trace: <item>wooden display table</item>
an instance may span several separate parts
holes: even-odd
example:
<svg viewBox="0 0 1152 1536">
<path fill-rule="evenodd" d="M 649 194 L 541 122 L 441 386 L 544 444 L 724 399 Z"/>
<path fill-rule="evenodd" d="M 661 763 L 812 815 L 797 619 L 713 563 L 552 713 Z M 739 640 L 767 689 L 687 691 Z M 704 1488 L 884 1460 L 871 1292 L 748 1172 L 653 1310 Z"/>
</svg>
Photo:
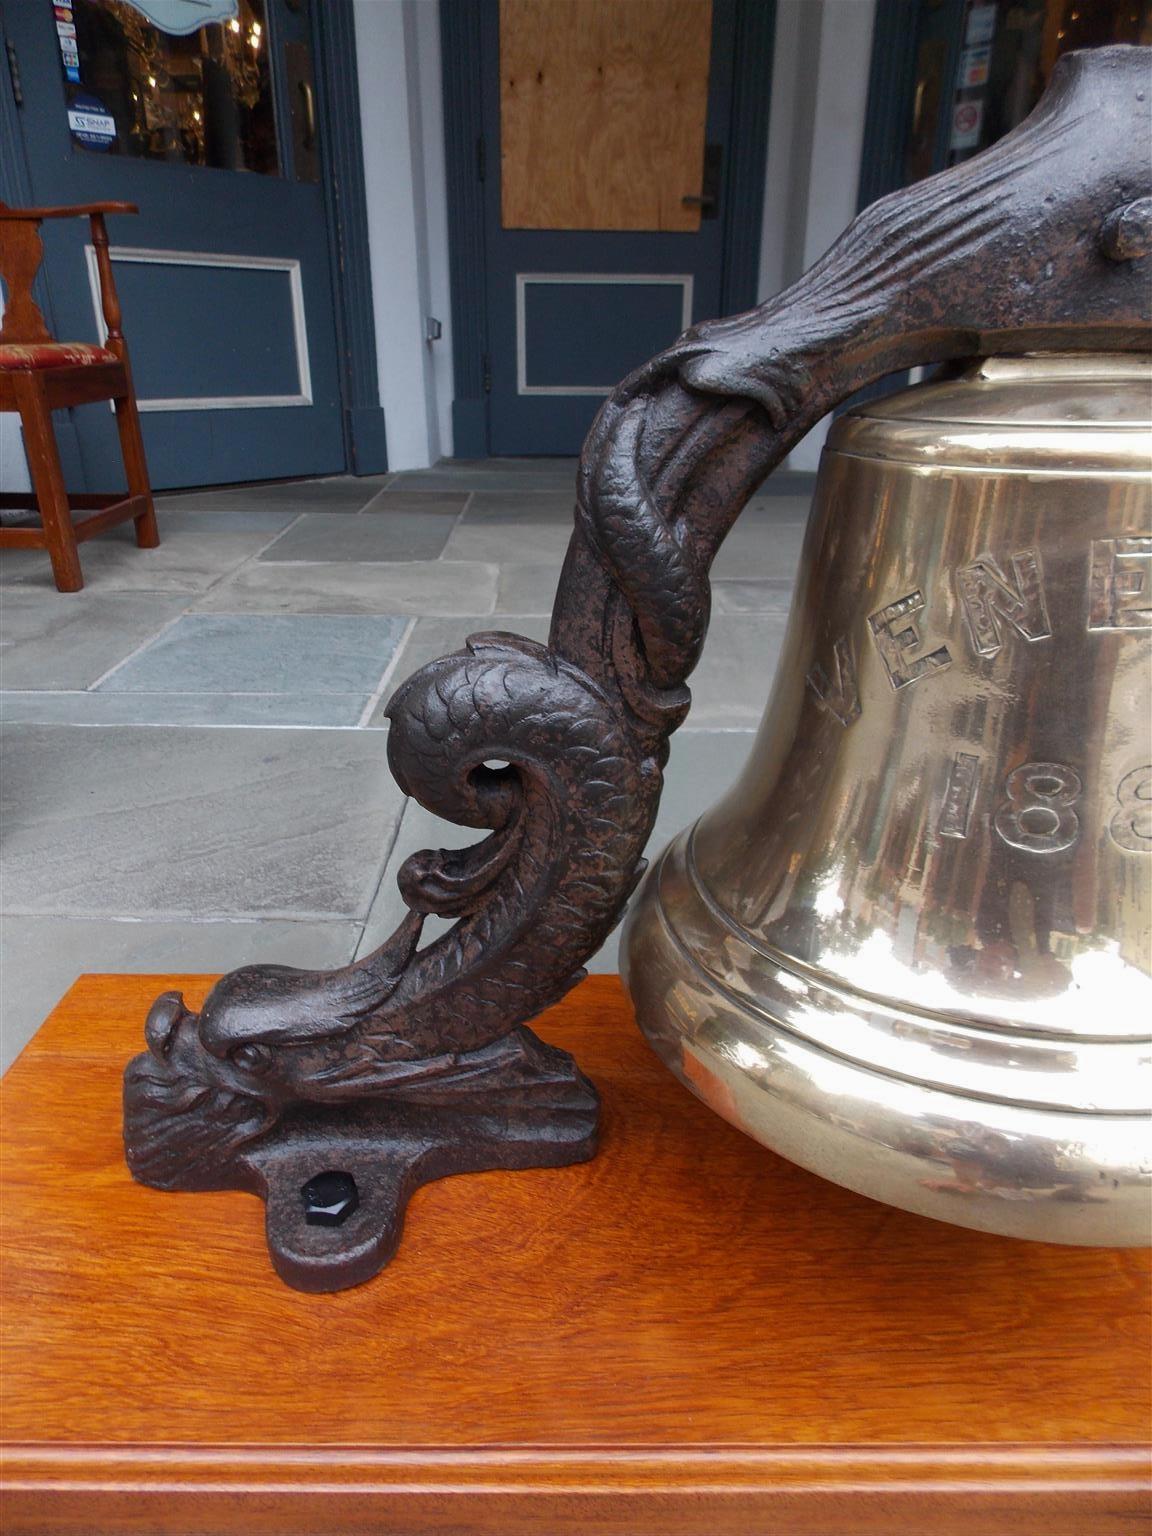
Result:
<svg viewBox="0 0 1152 1536">
<path fill-rule="evenodd" d="M 752 1144 L 691 1098 L 647 1051 L 616 978 L 592 978 L 540 1022 L 541 1036 L 573 1051 L 604 1094 L 604 1148 L 594 1163 L 565 1169 L 471 1175 L 436 1182 L 415 1195 L 397 1259 L 371 1284 L 333 1296 L 300 1295 L 274 1277 L 264 1245 L 261 1202 L 245 1194 L 164 1194 L 133 1184 L 120 1158 L 120 1076 L 156 992 L 176 985 L 198 1006 L 211 977 L 85 976 L 74 986 L 4 1081 L 3 1301 L 6 1531 L 418 1533 L 775 1533 L 1116 1533 L 1146 1529 L 1149 1409 L 1148 1254 L 1039 1246 L 957 1230 L 893 1210 L 820 1181 Z"/>
</svg>

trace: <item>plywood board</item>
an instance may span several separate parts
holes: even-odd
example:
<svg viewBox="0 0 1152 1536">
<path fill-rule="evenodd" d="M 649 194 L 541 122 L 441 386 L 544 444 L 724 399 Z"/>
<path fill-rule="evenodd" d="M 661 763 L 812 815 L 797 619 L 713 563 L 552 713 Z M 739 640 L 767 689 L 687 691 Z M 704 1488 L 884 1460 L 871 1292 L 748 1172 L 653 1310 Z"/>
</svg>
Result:
<svg viewBox="0 0 1152 1536">
<path fill-rule="evenodd" d="M 701 191 L 707 105 L 712 11 L 711 0 L 500 0 L 501 195 L 504 229 L 696 231 L 701 211 L 682 200 Z"/>
</svg>

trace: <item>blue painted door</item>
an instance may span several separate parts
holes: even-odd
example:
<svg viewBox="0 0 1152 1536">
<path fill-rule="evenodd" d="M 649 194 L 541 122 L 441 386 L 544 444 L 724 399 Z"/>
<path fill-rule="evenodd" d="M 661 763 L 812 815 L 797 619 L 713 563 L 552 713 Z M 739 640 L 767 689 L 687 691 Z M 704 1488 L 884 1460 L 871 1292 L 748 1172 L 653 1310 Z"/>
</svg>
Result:
<svg viewBox="0 0 1152 1536">
<path fill-rule="evenodd" d="M 493 455 L 576 454 L 604 396 L 634 367 L 672 342 L 689 323 L 723 313 L 724 193 L 732 120 L 736 7 L 732 0 L 580 0 L 486 0 L 482 25 L 484 214 L 488 345 L 485 371 L 489 450 Z"/>
<path fill-rule="evenodd" d="M 153 483 L 158 488 L 332 473 L 346 468 L 331 274 L 311 63 L 309 0 L 6 0 L 2 20 L 14 63 L 24 191 L 38 206 L 124 199 L 139 204 L 140 216 L 109 219 L 109 234 Z M 101 327 L 86 220 L 43 225 L 49 324 L 61 338 L 99 340 Z M 61 433 L 69 477 L 75 489 L 108 489 L 124 483 L 115 433 L 108 409 L 93 405 L 72 412 Z"/>
</svg>

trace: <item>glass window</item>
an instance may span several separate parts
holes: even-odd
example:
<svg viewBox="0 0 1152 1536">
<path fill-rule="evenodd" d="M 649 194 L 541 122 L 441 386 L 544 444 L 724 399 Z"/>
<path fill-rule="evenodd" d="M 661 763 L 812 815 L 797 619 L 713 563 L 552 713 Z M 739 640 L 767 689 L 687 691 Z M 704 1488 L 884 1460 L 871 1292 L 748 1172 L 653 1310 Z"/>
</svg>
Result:
<svg viewBox="0 0 1152 1536">
<path fill-rule="evenodd" d="M 68 116 L 73 142 L 88 151 L 266 174 L 279 174 L 265 0 L 75 0 L 53 7 L 68 100 Z"/>
<path fill-rule="evenodd" d="M 1067 51 L 1118 43 L 1152 42 L 1152 4 L 1147 0 L 1007 0 L 967 0 L 959 66 L 955 77 L 946 165 L 958 164 L 995 142 L 1025 118 L 1041 96 L 1056 60 Z"/>
<path fill-rule="evenodd" d="M 1152 43 L 1152 0 L 963 0 L 957 37 L 954 11 L 941 0 L 921 0 L 919 11 L 917 74 L 904 160 L 904 185 L 963 161 L 990 146 L 1026 117 L 1041 96 L 1057 59 L 1066 51 L 1119 43 Z"/>
</svg>

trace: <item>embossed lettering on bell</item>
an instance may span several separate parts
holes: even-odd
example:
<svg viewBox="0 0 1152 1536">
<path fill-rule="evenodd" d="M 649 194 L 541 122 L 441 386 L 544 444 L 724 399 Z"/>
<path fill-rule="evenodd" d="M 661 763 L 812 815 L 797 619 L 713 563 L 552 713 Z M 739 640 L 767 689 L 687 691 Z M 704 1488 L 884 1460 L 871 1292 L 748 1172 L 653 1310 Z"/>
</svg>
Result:
<svg viewBox="0 0 1152 1536">
<path fill-rule="evenodd" d="M 626 935 L 628 978 L 642 1027 L 673 1071 L 724 1117 L 789 1158 L 865 1194 L 936 1218 L 1023 1237 L 1087 1244 L 1135 1244 L 1149 1240 L 1152 824 L 1152 435 L 1152 361 L 1145 356 L 1033 356 L 975 364 L 960 378 L 907 391 L 842 418 L 828 440 L 775 692 L 746 772 L 731 794 L 673 843 L 647 878 Z"/>
</svg>

